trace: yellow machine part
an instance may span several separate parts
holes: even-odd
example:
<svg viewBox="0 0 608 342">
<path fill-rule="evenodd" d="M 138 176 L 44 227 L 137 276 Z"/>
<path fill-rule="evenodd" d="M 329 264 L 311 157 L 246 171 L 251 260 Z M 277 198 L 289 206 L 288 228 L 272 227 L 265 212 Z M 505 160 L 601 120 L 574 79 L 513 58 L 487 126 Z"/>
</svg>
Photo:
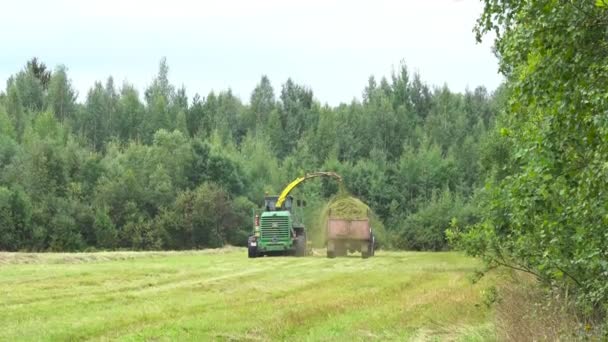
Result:
<svg viewBox="0 0 608 342">
<path fill-rule="evenodd" d="M 311 178 L 318 177 L 331 177 L 337 179 L 340 183 L 342 180 L 341 176 L 334 172 L 316 172 L 312 173 L 304 175 L 306 176 L 299 177 L 290 183 L 282 190 L 276 203 L 276 209 L 280 209 L 290 192 L 301 183 L 306 180 Z"/>
</svg>

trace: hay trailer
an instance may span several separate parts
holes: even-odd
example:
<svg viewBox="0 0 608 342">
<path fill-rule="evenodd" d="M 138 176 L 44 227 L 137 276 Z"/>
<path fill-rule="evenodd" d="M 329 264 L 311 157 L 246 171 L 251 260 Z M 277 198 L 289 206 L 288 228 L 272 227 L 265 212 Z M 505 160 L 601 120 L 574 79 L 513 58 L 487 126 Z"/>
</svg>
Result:
<svg viewBox="0 0 608 342">
<path fill-rule="evenodd" d="M 326 232 L 327 242 L 327 257 L 332 258 L 339 256 L 346 256 L 348 252 L 352 253 L 357 252 L 361 252 L 362 258 L 369 258 L 375 254 L 375 238 L 370 223 L 369 218 L 363 219 L 347 219 L 331 217 L 331 212 L 327 222 L 327 228 Z"/>
</svg>

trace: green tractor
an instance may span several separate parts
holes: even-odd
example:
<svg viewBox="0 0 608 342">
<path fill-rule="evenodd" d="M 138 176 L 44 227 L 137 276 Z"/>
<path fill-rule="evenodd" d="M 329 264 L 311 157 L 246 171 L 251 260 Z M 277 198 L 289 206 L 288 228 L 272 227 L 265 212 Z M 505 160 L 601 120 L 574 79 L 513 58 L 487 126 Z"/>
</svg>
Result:
<svg viewBox="0 0 608 342">
<path fill-rule="evenodd" d="M 296 207 L 294 209 L 294 201 L 293 197 L 289 195 L 293 189 L 306 180 L 311 178 L 320 177 L 331 177 L 336 179 L 341 182 L 341 177 L 337 174 L 333 172 L 314 172 L 298 178 L 285 187 L 279 196 L 265 196 L 264 207 L 259 214 L 254 213 L 254 232 L 248 239 L 248 258 L 254 258 L 266 255 L 294 255 L 299 257 L 308 255 L 307 239 L 305 227 L 302 221 L 302 209 L 305 205 L 304 201 L 295 201 Z"/>
</svg>

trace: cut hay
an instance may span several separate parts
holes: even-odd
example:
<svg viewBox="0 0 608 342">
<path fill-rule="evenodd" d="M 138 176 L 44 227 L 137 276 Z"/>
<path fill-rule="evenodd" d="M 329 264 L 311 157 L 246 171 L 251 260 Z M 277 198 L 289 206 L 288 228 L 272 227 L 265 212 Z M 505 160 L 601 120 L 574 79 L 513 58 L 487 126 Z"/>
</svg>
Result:
<svg viewBox="0 0 608 342">
<path fill-rule="evenodd" d="M 327 210 L 327 214 L 325 218 L 334 218 L 350 220 L 360 220 L 368 218 L 370 213 L 370 208 L 360 200 L 354 197 L 347 195 L 341 195 L 331 200 L 328 204 L 326 210 Z"/>
<path fill-rule="evenodd" d="M 63 253 L 51 253 L 53 252 L 39 253 L 5 252 L 0 252 L 0 266 L 16 264 L 76 264 L 128 260 L 142 258 L 146 258 L 165 257 L 179 255 L 190 255 L 226 254 L 241 249 L 230 245 L 220 248 L 199 250 L 179 251 L 110 251 Z"/>
</svg>

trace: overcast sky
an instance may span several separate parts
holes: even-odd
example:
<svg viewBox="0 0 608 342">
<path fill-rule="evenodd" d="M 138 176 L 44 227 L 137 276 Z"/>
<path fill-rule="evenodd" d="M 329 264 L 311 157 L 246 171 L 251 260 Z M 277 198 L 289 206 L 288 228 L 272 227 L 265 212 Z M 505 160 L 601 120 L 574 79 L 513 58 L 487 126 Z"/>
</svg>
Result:
<svg viewBox="0 0 608 342">
<path fill-rule="evenodd" d="M 94 81 L 113 76 L 118 85 L 126 80 L 142 90 L 149 85 L 157 72 L 159 59 L 166 56 L 170 67 L 170 80 L 175 86 L 185 85 L 190 98 L 197 92 L 204 96 L 211 90 L 231 89 L 246 102 L 262 74 L 268 75 L 277 93 L 288 77 L 311 88 L 319 101 L 333 105 L 360 97 L 369 75 L 388 76 L 404 59 L 411 70 L 419 72 L 424 80 L 431 85 L 447 84 L 453 90 L 460 91 L 482 85 L 493 91 L 502 79 L 497 73 L 497 62 L 491 51 L 490 38 L 482 44 L 476 44 L 472 29 L 482 6 L 480 0 L 306 0 L 302 1 L 268 0 L 261 1 L 243 0 L 199 1 L 194 0 L 146 1 L 110 0 L 8 1 L 0 0 L 0 80 L 3 90 L 7 78 L 21 69 L 28 59 L 36 55 L 49 66 L 66 65 L 74 87 L 79 93 L 79 101 L 83 101 Z"/>
</svg>

